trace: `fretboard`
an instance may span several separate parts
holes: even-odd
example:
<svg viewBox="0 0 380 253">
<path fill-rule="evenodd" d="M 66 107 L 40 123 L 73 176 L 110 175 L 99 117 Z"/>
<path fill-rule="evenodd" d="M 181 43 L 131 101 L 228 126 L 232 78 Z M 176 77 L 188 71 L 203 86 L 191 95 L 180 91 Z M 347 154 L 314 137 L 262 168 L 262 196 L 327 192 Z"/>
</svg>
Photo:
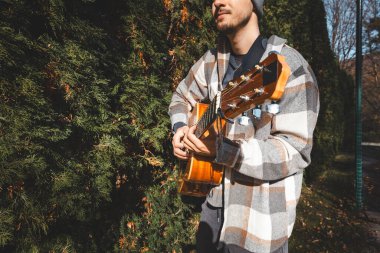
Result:
<svg viewBox="0 0 380 253">
<path fill-rule="evenodd" d="M 216 100 L 218 99 L 214 99 L 210 104 L 205 112 L 197 123 L 196 126 L 195 134 L 197 138 L 200 138 L 204 132 L 208 129 L 217 118 L 216 110 L 217 105 Z"/>
</svg>

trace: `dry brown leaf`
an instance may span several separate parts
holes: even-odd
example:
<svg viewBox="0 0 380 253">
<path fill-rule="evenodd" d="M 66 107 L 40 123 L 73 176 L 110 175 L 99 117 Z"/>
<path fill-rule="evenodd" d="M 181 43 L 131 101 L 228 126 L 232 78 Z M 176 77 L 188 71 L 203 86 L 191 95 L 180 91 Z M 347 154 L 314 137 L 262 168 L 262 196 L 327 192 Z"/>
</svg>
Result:
<svg viewBox="0 0 380 253">
<path fill-rule="evenodd" d="M 136 226 L 134 222 L 128 222 L 127 225 L 127 227 L 133 231 L 135 231 Z"/>
</svg>

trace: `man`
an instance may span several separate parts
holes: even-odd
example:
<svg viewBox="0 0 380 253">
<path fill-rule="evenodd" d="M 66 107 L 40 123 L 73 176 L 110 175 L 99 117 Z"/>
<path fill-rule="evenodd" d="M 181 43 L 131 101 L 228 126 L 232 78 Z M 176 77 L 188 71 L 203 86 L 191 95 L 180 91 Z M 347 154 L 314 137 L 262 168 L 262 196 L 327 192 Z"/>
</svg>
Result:
<svg viewBox="0 0 380 253">
<path fill-rule="evenodd" d="M 214 162 L 225 166 L 223 184 L 213 188 L 202 206 L 201 220 L 197 234 L 197 252 L 256 252 L 288 252 L 288 240 L 294 225 L 296 213 L 296 206 L 300 196 L 304 168 L 310 164 L 310 155 L 314 130 L 319 109 L 319 93 L 314 75 L 310 67 L 301 55 L 294 49 L 285 44 L 285 40 L 275 36 L 265 39 L 260 34 L 258 23 L 263 11 L 263 0 L 213 0 L 212 5 L 212 12 L 218 29 L 221 33 L 217 49 L 209 50 L 191 69 L 188 75 L 179 85 L 173 95 L 169 109 L 174 133 L 172 142 L 175 156 L 181 159 L 188 159 L 190 153 L 216 158 Z M 267 100 L 261 107 L 261 116 L 257 113 L 259 109 L 247 111 L 243 117 L 249 117 L 248 124 L 240 124 L 239 117 L 235 118 L 233 124 L 228 123 L 225 138 L 218 142 L 214 135 L 204 140 L 197 139 L 194 134 L 195 126 L 188 126 L 189 113 L 198 101 L 212 100 L 218 91 L 222 90 L 231 79 L 240 75 L 267 57 L 271 51 L 276 51 L 284 55 L 291 71 L 283 96 L 275 107 Z M 279 108 L 279 113 L 271 108 Z"/>
</svg>

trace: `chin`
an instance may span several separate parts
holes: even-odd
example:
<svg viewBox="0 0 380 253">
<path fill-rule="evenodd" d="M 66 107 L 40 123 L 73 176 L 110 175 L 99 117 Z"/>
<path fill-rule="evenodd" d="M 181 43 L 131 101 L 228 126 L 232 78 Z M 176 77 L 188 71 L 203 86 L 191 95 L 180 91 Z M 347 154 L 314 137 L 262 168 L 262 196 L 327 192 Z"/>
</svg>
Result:
<svg viewBox="0 0 380 253">
<path fill-rule="evenodd" d="M 216 23 L 216 26 L 219 31 L 221 31 L 231 28 L 229 27 L 232 25 L 227 22 L 218 22 L 220 23 Z"/>
<path fill-rule="evenodd" d="M 234 32 L 236 28 L 232 26 L 228 25 L 217 25 L 217 30 L 225 34 L 230 34 Z"/>
</svg>

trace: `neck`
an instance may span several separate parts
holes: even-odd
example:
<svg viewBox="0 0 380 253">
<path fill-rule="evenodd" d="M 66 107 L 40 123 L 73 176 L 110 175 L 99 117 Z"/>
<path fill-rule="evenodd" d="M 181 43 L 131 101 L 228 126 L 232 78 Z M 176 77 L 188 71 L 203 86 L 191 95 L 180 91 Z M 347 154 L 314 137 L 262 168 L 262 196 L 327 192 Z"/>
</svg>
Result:
<svg viewBox="0 0 380 253">
<path fill-rule="evenodd" d="M 237 55 L 243 55 L 247 53 L 251 47 L 254 42 L 260 34 L 257 17 L 253 14 L 252 17 L 248 23 L 244 26 L 231 33 L 227 34 L 233 53 Z"/>
</svg>

